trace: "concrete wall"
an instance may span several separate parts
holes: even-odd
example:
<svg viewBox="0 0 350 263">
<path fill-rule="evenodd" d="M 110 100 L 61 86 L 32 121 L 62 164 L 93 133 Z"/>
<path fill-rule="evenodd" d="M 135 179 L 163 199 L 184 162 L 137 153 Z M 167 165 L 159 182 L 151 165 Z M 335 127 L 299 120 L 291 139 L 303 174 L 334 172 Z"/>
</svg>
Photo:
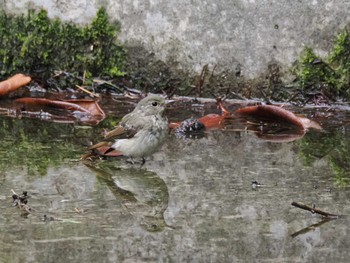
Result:
<svg viewBox="0 0 350 263">
<path fill-rule="evenodd" d="M 203 65 L 208 64 L 212 67 L 217 64 L 217 71 L 233 71 L 240 66 L 242 75 L 248 78 L 254 78 L 262 75 L 270 63 L 276 63 L 286 70 L 296 60 L 305 45 L 315 48 L 320 55 L 324 55 L 331 47 L 335 35 L 349 23 L 350 1 L 342 0 L 212 0 L 116 0 L 34 0 L 30 1 L 20 0 L 0 0 L 2 7 L 8 11 L 21 12 L 34 7 L 47 9 L 50 16 L 82 23 L 89 22 L 95 14 L 98 7 L 102 5 L 106 7 L 110 16 L 120 21 L 122 26 L 121 41 L 130 46 L 141 46 L 145 49 L 154 53 L 156 57 L 171 65 L 189 72 L 200 72 Z"/>
</svg>

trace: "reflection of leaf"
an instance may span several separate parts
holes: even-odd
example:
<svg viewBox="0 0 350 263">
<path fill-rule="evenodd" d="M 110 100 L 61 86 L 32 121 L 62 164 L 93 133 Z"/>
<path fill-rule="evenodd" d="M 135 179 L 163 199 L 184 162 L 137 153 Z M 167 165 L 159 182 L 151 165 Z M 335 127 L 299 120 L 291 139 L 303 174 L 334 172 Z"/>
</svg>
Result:
<svg viewBox="0 0 350 263">
<path fill-rule="evenodd" d="M 255 133 L 257 137 L 265 141 L 268 141 L 278 143 L 285 143 L 290 142 L 301 139 L 304 135 L 305 133 L 306 132 L 302 130 L 300 131 L 295 131 L 291 130 L 291 131 L 284 133 L 272 133 L 270 134 L 263 131 L 256 131 L 256 133 Z"/>
<path fill-rule="evenodd" d="M 24 74 L 17 74 L 11 77 L 6 80 L 0 82 L 0 96 L 3 96 L 11 92 L 16 90 L 21 87 L 28 84 L 31 80 L 31 77 L 23 75 Z"/>
</svg>

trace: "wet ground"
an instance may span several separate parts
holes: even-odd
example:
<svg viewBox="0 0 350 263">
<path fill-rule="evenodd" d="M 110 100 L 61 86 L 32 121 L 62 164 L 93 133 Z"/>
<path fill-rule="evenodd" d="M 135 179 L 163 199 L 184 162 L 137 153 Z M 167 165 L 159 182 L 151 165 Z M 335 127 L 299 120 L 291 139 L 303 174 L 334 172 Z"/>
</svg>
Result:
<svg viewBox="0 0 350 263">
<path fill-rule="evenodd" d="M 253 133 L 231 129 L 207 131 L 203 136 L 196 138 L 180 138 L 170 134 L 163 148 L 148 160 L 141 169 L 118 160 L 108 160 L 91 163 L 78 161 L 87 145 L 98 140 L 103 129 L 117 123 L 118 119 L 134 106 L 116 103 L 111 107 L 106 103 L 102 105 L 109 117 L 96 126 L 73 123 L 56 123 L 35 118 L 1 116 L 0 121 L 1 129 L 0 172 L 0 262 L 348 262 L 350 255 L 349 215 L 350 211 L 349 163 L 350 155 L 350 110 L 340 107 L 334 108 L 322 107 L 293 110 L 319 121 L 323 127 L 323 131 L 309 131 L 303 138 L 287 143 L 277 143 L 260 139 Z M 170 109 L 167 113 L 173 121 L 193 116 L 201 116 L 213 110 L 198 105 L 190 108 Z M 338 219 L 325 221 L 318 215 L 293 207 L 292 201 L 313 205 L 327 212 L 346 215 Z M 12 188 L 17 194 L 27 190 L 30 196 L 28 204 L 33 211 L 25 217 L 18 208 L 12 206 Z"/>
</svg>

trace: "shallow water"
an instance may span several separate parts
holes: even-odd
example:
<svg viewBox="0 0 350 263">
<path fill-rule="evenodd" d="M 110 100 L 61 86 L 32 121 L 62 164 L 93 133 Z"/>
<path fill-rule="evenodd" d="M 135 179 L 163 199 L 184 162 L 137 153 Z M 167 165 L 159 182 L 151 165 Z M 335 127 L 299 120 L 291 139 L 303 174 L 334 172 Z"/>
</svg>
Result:
<svg viewBox="0 0 350 263">
<path fill-rule="evenodd" d="M 276 143 L 262 140 L 250 132 L 227 130 L 207 131 L 203 137 L 195 139 L 178 138 L 171 133 L 162 149 L 151 157 L 141 169 L 137 165 L 131 166 L 123 161 L 113 160 L 84 163 L 79 160 L 86 146 L 97 138 L 103 129 L 115 123 L 128 109 L 120 112 L 94 127 L 76 124 L 51 123 L 36 119 L 18 119 L 4 116 L 0 118 L 2 145 L 0 152 L 0 262 L 348 262 L 350 252 L 349 217 L 344 217 L 326 222 L 319 216 L 292 206 L 293 201 L 313 205 L 327 212 L 345 215 L 350 215 L 349 161 L 350 157 L 349 112 L 345 110 L 320 108 L 295 109 L 304 113 L 320 122 L 324 128 L 322 132 L 310 130 L 302 139 L 287 143 Z M 18 208 L 12 206 L 11 189 L 17 192 L 28 191 L 30 196 L 28 204 L 32 209 L 32 213 L 24 217 Z M 171 110 L 167 113 L 173 119 L 201 115 L 205 112 L 192 107 L 192 111 L 181 111 Z M 261 186 L 253 188 L 252 181 L 257 181 Z"/>
</svg>

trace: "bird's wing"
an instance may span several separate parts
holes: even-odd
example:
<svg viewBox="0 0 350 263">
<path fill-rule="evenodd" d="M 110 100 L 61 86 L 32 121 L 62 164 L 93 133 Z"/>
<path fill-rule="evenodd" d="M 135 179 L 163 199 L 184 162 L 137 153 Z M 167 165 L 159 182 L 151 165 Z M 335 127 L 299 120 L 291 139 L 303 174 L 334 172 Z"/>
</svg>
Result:
<svg viewBox="0 0 350 263">
<path fill-rule="evenodd" d="M 136 134 L 139 129 L 132 127 L 129 126 L 123 123 L 120 123 L 116 128 L 112 130 L 107 133 L 102 141 L 88 148 L 88 150 L 92 150 L 97 149 L 103 146 L 109 146 L 113 143 L 109 142 L 117 138 L 121 139 L 126 138 L 131 138 Z"/>
<path fill-rule="evenodd" d="M 97 149 L 101 147 L 106 146 L 110 144 L 110 142 L 106 141 L 102 141 L 89 147 L 87 150 L 92 150 Z"/>
<path fill-rule="evenodd" d="M 123 126 L 125 125 L 118 125 L 117 127 L 110 131 L 106 134 L 105 133 L 104 139 L 107 140 L 112 139 L 116 137 L 121 136 L 127 133 L 127 128 L 126 130 Z"/>
<path fill-rule="evenodd" d="M 121 125 L 119 125 L 114 129 L 112 130 L 107 133 L 102 141 L 89 147 L 88 150 L 92 150 L 97 149 L 104 146 L 109 146 L 113 143 L 110 142 L 115 138 L 120 137 L 118 138 L 129 137 L 127 136 L 128 132 L 127 129 L 123 129 L 125 128 Z"/>
<path fill-rule="evenodd" d="M 135 115 L 132 113 L 125 115 L 118 125 L 112 130 L 107 133 L 102 141 L 88 148 L 88 150 L 92 150 L 97 149 L 103 146 L 110 146 L 113 144 L 109 141 L 113 141 L 113 139 L 119 139 L 132 138 L 138 131 L 144 127 L 147 122 L 143 117 L 135 118 Z"/>
<path fill-rule="evenodd" d="M 149 120 L 141 113 L 136 113 L 136 115 L 133 111 L 132 113 L 125 115 L 116 128 L 106 134 L 104 139 L 107 140 L 117 138 L 131 138 L 135 136 L 140 130 L 145 128 L 145 127 L 149 126 Z"/>
</svg>

